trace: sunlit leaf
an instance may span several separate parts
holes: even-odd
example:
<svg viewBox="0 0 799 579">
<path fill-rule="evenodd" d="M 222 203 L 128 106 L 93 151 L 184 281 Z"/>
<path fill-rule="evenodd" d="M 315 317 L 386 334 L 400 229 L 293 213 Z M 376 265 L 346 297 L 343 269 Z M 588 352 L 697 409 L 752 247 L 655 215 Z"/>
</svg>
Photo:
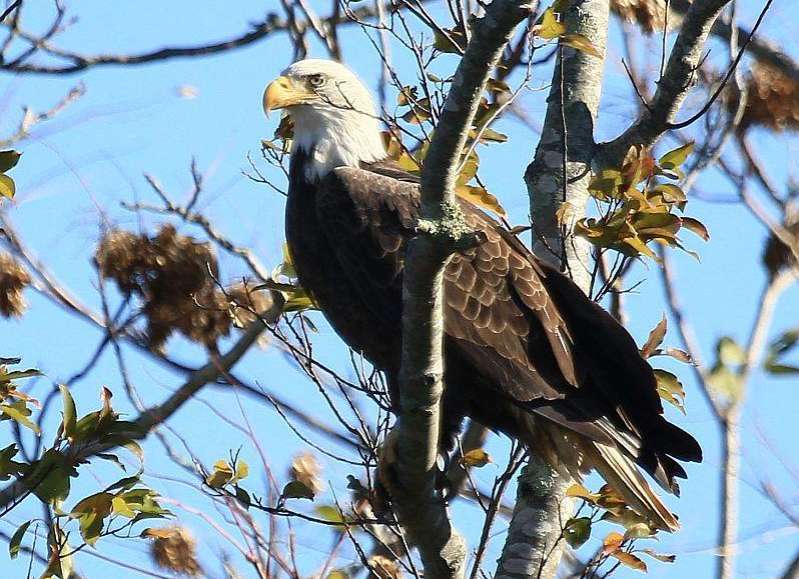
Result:
<svg viewBox="0 0 799 579">
<path fill-rule="evenodd" d="M 743 364 L 746 362 L 746 353 L 741 346 L 737 344 L 733 338 L 725 336 L 718 340 L 716 348 L 719 361 L 723 364 L 728 365 L 735 366 Z"/>
<path fill-rule="evenodd" d="M 625 539 L 623 535 L 617 532 L 610 532 L 603 540 L 602 553 L 605 555 L 609 555 L 619 550 L 621 547 Z"/>
<path fill-rule="evenodd" d="M 610 555 L 615 558 L 627 567 L 643 572 L 647 572 L 647 566 L 642 560 L 634 555 L 624 551 L 618 550 Z"/>
<path fill-rule="evenodd" d="M 460 460 L 461 464 L 467 467 L 475 467 L 479 468 L 484 466 L 492 461 L 490 455 L 483 449 L 473 449 L 464 454 L 464 455 Z"/>
<path fill-rule="evenodd" d="M 132 510 L 123 496 L 117 496 L 112 499 L 111 504 L 112 512 L 119 515 L 129 518 L 134 518 L 136 515 L 135 511 Z"/>
<path fill-rule="evenodd" d="M 461 185 L 456 187 L 455 191 L 458 196 L 469 201 L 473 204 L 505 218 L 507 214 L 497 198 L 482 187 L 466 185 Z"/>
<path fill-rule="evenodd" d="M 39 426 L 28 418 L 31 413 L 26 407 L 24 401 L 21 401 L 6 405 L 7 404 L 0 405 L 0 413 L 18 422 L 19 424 L 28 428 L 38 435 L 42 433 Z"/>
<path fill-rule="evenodd" d="M 576 498 L 580 498 L 592 504 L 596 504 L 600 496 L 599 494 L 593 493 L 583 486 L 579 484 L 575 483 L 568 488 L 566 492 L 566 496 Z"/>
<path fill-rule="evenodd" d="M 602 54 L 596 46 L 584 35 L 576 33 L 569 33 L 561 35 L 560 42 L 563 44 L 590 55 L 598 58 L 602 58 Z"/>
<path fill-rule="evenodd" d="M 69 439 L 73 437 L 77 421 L 76 416 L 76 408 L 74 400 L 66 385 L 60 383 L 59 387 L 62 397 L 63 411 L 62 428 L 64 436 Z"/>
<path fill-rule="evenodd" d="M 652 356 L 655 351 L 661 344 L 666 335 L 667 327 L 667 321 L 665 315 L 664 315 L 661 320 L 649 334 L 647 341 L 641 349 L 641 354 L 643 358 L 648 358 Z"/>
<path fill-rule="evenodd" d="M 315 507 L 315 512 L 319 518 L 334 524 L 342 526 L 346 524 L 346 519 L 337 507 L 326 505 Z"/>
<path fill-rule="evenodd" d="M 205 483 L 212 488 L 221 488 L 227 484 L 233 479 L 234 475 L 233 469 L 230 464 L 223 460 L 220 460 L 214 463 L 212 473 L 206 477 Z"/>
<path fill-rule="evenodd" d="M 658 159 L 658 164 L 662 169 L 669 170 L 680 167 L 687 159 L 694 150 L 694 143 L 692 142 L 668 152 Z"/>
<path fill-rule="evenodd" d="M 662 562 L 669 563 L 674 563 L 676 559 L 676 555 L 672 554 L 662 554 L 658 553 L 651 549 L 647 548 L 642 550 L 642 552 L 655 559 Z"/>
<path fill-rule="evenodd" d="M 16 187 L 14 181 L 8 176 L 0 173 L 0 197 L 5 197 L 11 199 L 13 198 L 16 192 Z"/>
<path fill-rule="evenodd" d="M 566 31 L 566 26 L 558 21 L 552 8 L 548 8 L 541 17 L 540 23 L 533 27 L 533 35 L 546 40 L 557 38 L 563 35 Z"/>
<path fill-rule="evenodd" d="M 662 399 L 676 407 L 685 415 L 685 409 L 684 405 L 685 397 L 685 391 L 681 383 L 673 373 L 660 369 L 655 369 L 654 372 L 657 382 L 657 392 Z"/>
<path fill-rule="evenodd" d="M 694 233 L 700 237 L 705 241 L 709 241 L 710 237 L 709 231 L 705 225 L 696 219 L 689 217 L 682 217 L 681 219 L 683 227 Z"/>
</svg>

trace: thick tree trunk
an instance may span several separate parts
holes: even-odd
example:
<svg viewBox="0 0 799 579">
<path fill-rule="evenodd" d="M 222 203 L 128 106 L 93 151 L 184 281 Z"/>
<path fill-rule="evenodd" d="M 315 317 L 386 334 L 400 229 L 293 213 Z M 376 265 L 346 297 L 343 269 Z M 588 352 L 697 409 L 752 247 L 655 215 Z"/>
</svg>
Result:
<svg viewBox="0 0 799 579">
<path fill-rule="evenodd" d="M 541 258 L 562 266 L 585 292 L 590 281 L 590 255 L 586 242 L 570 235 L 569 230 L 574 220 L 584 214 L 590 177 L 590 167 L 595 147 L 593 133 L 600 100 L 604 60 L 564 46 L 554 72 L 542 136 L 533 159 L 525 174 L 531 206 L 534 252 Z M 572 482 L 555 472 L 530 449 L 533 456 L 519 478 L 516 504 L 508 536 L 497 571 L 497 578 L 549 578 L 555 576 L 564 545 L 561 539 L 563 524 L 569 517 L 572 502 L 565 499 L 565 491 Z M 574 0 L 564 17 L 568 32 L 585 35 L 601 53 L 605 53 L 609 12 L 609 0 Z M 563 226 L 558 222 L 557 211 L 566 202 L 573 218 Z"/>
</svg>

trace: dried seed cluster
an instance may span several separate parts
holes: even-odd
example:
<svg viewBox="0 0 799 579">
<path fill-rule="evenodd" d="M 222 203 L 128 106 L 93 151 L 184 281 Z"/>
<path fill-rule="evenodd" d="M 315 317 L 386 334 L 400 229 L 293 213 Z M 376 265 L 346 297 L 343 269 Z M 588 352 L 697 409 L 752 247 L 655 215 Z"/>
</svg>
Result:
<svg viewBox="0 0 799 579">
<path fill-rule="evenodd" d="M 775 236 L 771 235 L 765 245 L 762 257 L 762 260 L 771 277 L 782 271 L 792 267 L 799 267 L 799 264 L 790 248 L 785 245 L 782 241 Z M 792 236 L 795 244 L 799 246 L 799 211 L 792 211 L 786 217 L 786 221 L 784 227 L 788 233 Z"/>
<path fill-rule="evenodd" d="M 776 131 L 789 130 L 799 130 L 799 84 L 775 68 L 758 62 L 753 67 L 751 72 L 746 79 L 748 92 L 745 112 L 741 123 L 742 129 L 756 124 Z M 728 107 L 732 110 L 737 106 L 737 94 L 729 94 L 727 98 Z M 728 91 L 733 93 L 738 91 Z"/>
<path fill-rule="evenodd" d="M 182 527 L 176 526 L 159 530 L 151 545 L 151 552 L 154 562 L 160 567 L 187 576 L 199 576 L 202 571 L 196 555 L 196 542 L 186 529 Z"/>
<path fill-rule="evenodd" d="M 30 284 L 31 279 L 28 273 L 19 262 L 14 259 L 10 254 L 4 253 L 0 253 L 0 315 L 7 318 L 12 317 L 18 317 L 23 314 L 27 306 L 22 293 L 25 288 Z"/>
<path fill-rule="evenodd" d="M 254 312 L 262 312 L 270 305 L 268 292 L 247 291 L 243 283 L 233 287 L 229 294 L 236 304 L 231 304 L 223 291 L 217 285 L 218 266 L 217 259 L 210 245 L 188 236 L 178 234 L 172 225 L 164 225 L 155 236 L 139 235 L 124 230 L 111 230 L 101 239 L 95 254 L 95 262 L 103 278 L 113 280 L 124 295 L 138 297 L 143 303 L 142 311 L 147 320 L 147 335 L 151 348 L 160 349 L 175 330 L 194 342 L 211 345 L 230 332 L 234 319 L 243 324 L 256 318 Z"/>
<path fill-rule="evenodd" d="M 628 22 L 640 25 L 645 32 L 650 33 L 660 30 L 663 30 L 665 22 L 665 3 L 661 0 L 612 0 L 611 5 L 612 9 L 624 20 Z"/>
<path fill-rule="evenodd" d="M 322 468 L 314 455 L 308 452 L 304 452 L 295 456 L 291 464 L 289 475 L 293 480 L 299 481 L 311 490 L 316 495 L 324 491 L 324 484 L 320 476 Z"/>
</svg>

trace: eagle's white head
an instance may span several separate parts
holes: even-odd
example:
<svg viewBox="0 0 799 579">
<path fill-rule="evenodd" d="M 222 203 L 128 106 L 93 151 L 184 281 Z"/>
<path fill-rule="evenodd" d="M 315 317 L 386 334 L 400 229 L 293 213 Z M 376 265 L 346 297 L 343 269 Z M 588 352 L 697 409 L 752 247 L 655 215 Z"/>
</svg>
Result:
<svg viewBox="0 0 799 579">
<path fill-rule="evenodd" d="M 292 152 L 301 149 L 312 156 L 306 170 L 306 178 L 319 179 L 338 166 L 358 167 L 361 162 L 373 162 L 386 158 L 386 151 L 381 137 L 379 122 L 374 103 L 369 91 L 353 72 L 343 65 L 333 61 L 306 58 L 291 65 L 276 79 L 267 86 L 263 96 L 263 104 L 265 112 L 277 109 L 286 109 L 294 123 L 294 136 Z"/>
</svg>

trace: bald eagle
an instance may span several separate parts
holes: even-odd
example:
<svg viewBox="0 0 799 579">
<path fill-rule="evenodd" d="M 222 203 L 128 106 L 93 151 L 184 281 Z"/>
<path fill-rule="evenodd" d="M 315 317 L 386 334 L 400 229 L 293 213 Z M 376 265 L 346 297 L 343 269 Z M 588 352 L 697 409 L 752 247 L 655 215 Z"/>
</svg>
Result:
<svg viewBox="0 0 799 579">
<path fill-rule="evenodd" d="M 513 233 L 468 201 L 458 201 L 469 225 L 484 239 L 478 246 L 452 255 L 445 269 L 445 392 L 442 402 L 442 452 L 449 450 L 465 416 L 522 441 L 554 467 L 576 479 L 594 468 L 629 504 L 655 526 L 669 531 L 678 528 L 678 522 L 649 486 L 636 464 L 668 491 L 678 494 L 676 479 L 687 475 L 676 459 L 701 462 L 701 450 L 694 437 L 665 420 L 653 371 L 626 330 L 558 270 L 535 257 Z M 266 88 L 263 99 L 264 110 L 286 109 L 294 125 L 285 227 L 288 244 L 301 285 L 311 293 L 333 328 L 348 345 L 385 373 L 396 405 L 401 352 L 402 281 L 406 243 L 414 234 L 420 208 L 419 181 L 388 161 L 373 100 L 366 86 L 347 67 L 332 61 L 309 59 L 294 63 Z"/>
</svg>

